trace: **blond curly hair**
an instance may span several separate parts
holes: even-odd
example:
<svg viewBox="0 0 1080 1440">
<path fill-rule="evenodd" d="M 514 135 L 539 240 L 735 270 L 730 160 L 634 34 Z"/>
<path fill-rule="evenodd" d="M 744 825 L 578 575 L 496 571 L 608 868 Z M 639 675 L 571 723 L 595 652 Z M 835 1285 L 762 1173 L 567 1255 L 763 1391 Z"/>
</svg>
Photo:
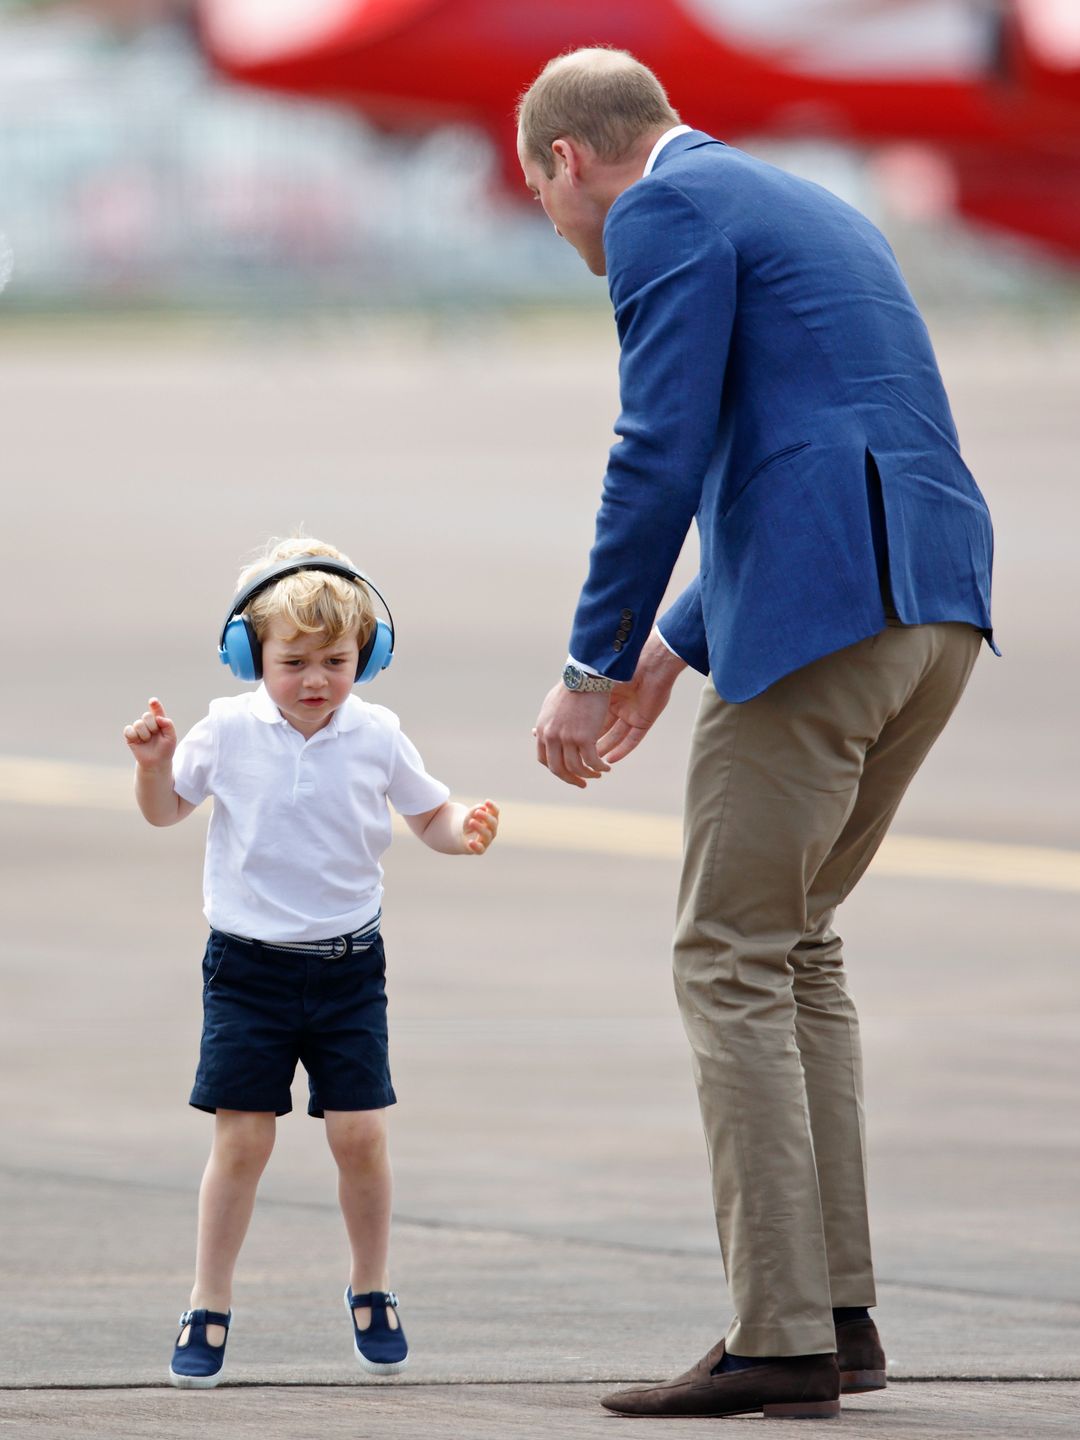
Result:
<svg viewBox="0 0 1080 1440">
<path fill-rule="evenodd" d="M 294 640 L 303 634 L 325 633 L 327 646 L 355 636 L 362 650 L 376 626 L 374 605 L 368 588 L 360 581 L 323 571 L 305 570 L 286 575 L 255 596 L 243 612 L 251 622 L 261 643 L 273 620 L 280 617 L 293 628 L 288 640 Z M 301 556 L 324 556 L 352 564 L 348 557 L 333 546 L 314 538 L 298 535 L 271 541 L 261 556 L 241 571 L 236 590 L 241 591 L 260 572 L 278 563 Z"/>
</svg>

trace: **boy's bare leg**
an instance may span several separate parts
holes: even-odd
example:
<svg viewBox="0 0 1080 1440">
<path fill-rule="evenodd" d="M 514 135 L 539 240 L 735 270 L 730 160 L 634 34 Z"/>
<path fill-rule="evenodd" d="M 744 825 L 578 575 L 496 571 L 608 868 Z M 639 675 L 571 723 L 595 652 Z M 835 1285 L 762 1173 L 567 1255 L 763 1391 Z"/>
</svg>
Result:
<svg viewBox="0 0 1080 1440">
<path fill-rule="evenodd" d="M 392 1173 L 389 1159 L 385 1110 L 351 1111 L 325 1111 L 327 1139 L 339 1170 L 339 1201 L 346 1228 L 351 1254 L 350 1285 L 354 1295 L 389 1289 L 388 1259 L 392 1193 Z M 364 1330 L 370 1322 L 370 1307 L 358 1307 L 355 1312 L 357 1325 Z M 397 1329 L 397 1318 L 392 1308 L 386 1310 L 389 1327 Z"/>
<path fill-rule="evenodd" d="M 272 1112 L 244 1112 L 219 1109 L 216 1113 L 213 1144 L 200 1187 L 195 1281 L 191 1294 L 190 1307 L 227 1313 L 231 1305 L 232 1282 L 235 1264 L 252 1215 L 258 1182 L 272 1151 L 276 1132 L 276 1115 Z M 208 1325 L 206 1338 L 211 1345 L 221 1345 L 225 1338 L 224 1326 Z M 179 1342 L 187 1343 L 186 1326 Z"/>
</svg>

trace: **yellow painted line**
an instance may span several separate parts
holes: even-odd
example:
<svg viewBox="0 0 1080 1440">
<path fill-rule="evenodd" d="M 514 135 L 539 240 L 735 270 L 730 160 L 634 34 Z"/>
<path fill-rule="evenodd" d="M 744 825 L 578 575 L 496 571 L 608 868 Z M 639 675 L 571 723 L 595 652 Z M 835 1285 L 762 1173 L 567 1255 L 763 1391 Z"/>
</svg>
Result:
<svg viewBox="0 0 1080 1440">
<path fill-rule="evenodd" d="M 996 886 L 1007 886 L 1080 894 L 1080 851 L 1034 846 L 890 834 L 872 864 L 876 876 L 941 879 Z M 563 852 L 605 854 L 657 860 L 677 860 L 681 851 L 681 822 L 678 817 L 593 807 L 501 801 L 502 826 L 498 844 L 506 846 Z M 0 755 L 0 804 L 135 812 L 129 768 Z"/>
<path fill-rule="evenodd" d="M 132 768 L 65 762 L 13 756 L 0 756 L 0 803 L 55 807 L 126 810 L 134 805 Z"/>
</svg>

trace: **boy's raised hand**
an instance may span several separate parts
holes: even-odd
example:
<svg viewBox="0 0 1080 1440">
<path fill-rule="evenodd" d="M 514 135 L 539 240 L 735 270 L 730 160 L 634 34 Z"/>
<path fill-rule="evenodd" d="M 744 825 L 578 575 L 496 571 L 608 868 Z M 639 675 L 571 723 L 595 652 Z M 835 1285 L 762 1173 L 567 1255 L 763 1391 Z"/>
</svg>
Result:
<svg viewBox="0 0 1080 1440">
<path fill-rule="evenodd" d="M 463 823 L 463 833 L 468 854 L 482 855 L 493 841 L 497 833 L 499 820 L 499 808 L 494 802 L 488 800 L 468 810 Z"/>
<path fill-rule="evenodd" d="M 124 738 L 138 765 L 148 769 L 159 768 L 170 762 L 176 748 L 177 738 L 175 726 L 156 697 L 148 701 L 149 707 L 138 720 L 124 728 Z"/>
</svg>

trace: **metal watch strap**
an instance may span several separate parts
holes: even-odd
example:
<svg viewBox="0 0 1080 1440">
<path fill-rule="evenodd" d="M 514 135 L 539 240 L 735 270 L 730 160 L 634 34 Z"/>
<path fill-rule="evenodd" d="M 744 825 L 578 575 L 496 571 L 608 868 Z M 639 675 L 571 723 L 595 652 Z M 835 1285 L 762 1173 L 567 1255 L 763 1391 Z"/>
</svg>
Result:
<svg viewBox="0 0 1080 1440">
<path fill-rule="evenodd" d="M 572 664 L 567 664 L 564 669 L 563 676 L 564 685 L 574 693 L 609 693 L 614 687 L 615 682 L 608 677 L 591 674 Z"/>
</svg>

